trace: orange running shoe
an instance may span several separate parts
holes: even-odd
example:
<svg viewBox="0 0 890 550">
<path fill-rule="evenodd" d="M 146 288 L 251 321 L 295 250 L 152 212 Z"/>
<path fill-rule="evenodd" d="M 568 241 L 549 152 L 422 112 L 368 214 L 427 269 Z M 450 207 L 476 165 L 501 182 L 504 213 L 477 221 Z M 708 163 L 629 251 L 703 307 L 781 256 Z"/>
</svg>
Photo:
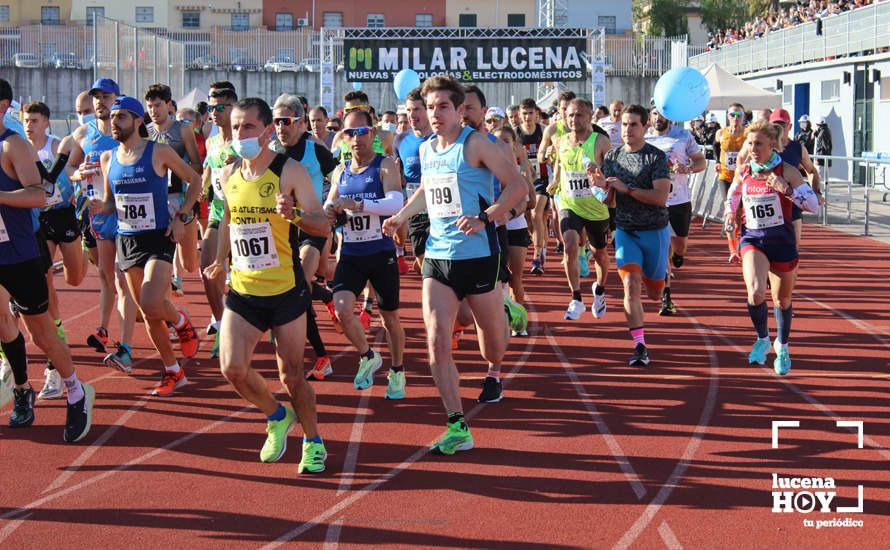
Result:
<svg viewBox="0 0 890 550">
<path fill-rule="evenodd" d="M 318 357 L 313 368 L 305 377 L 309 380 L 322 380 L 333 373 L 331 362 L 328 356 Z"/>
<path fill-rule="evenodd" d="M 340 322 L 336 314 L 335 308 L 332 300 L 324 304 L 328 311 L 330 315 L 335 329 L 338 334 L 342 334 L 343 330 Z"/>
<path fill-rule="evenodd" d="M 188 382 L 183 369 L 182 368 L 177 372 L 165 371 L 162 379 L 153 391 L 152 395 L 163 397 L 169 397 L 174 395 L 175 390 L 185 386 Z"/>
<path fill-rule="evenodd" d="M 370 327 L 372 319 L 371 313 L 363 308 L 359 316 L 359 320 L 363 327 L 366 332 L 370 331 Z"/>
<path fill-rule="evenodd" d="M 409 272 L 411 268 L 408 264 L 403 254 L 402 256 L 398 256 L 397 261 L 398 269 L 399 273 L 403 275 Z"/>
<path fill-rule="evenodd" d="M 459 345 L 459 341 L 462 336 L 464 331 L 469 327 L 455 323 L 453 332 L 452 337 L 452 350 L 458 349 Z"/>
<path fill-rule="evenodd" d="M 197 355 L 199 344 L 199 338 L 187 313 L 183 310 L 178 310 L 185 320 L 181 327 L 174 327 L 179 339 L 181 351 L 184 357 L 191 358 Z"/>
</svg>

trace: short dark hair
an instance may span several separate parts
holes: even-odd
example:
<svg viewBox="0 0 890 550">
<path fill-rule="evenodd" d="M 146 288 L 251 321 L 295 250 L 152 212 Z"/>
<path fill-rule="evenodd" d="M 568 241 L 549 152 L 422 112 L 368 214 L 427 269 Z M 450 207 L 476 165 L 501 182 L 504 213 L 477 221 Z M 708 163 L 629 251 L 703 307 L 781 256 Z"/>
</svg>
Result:
<svg viewBox="0 0 890 550">
<path fill-rule="evenodd" d="M 565 101 L 567 102 L 576 99 L 577 96 L 575 92 L 570 90 L 567 90 L 558 95 L 558 101 Z"/>
<path fill-rule="evenodd" d="M 479 87 L 475 85 L 469 85 L 464 87 L 465 91 L 465 96 L 471 93 L 476 95 L 480 103 L 482 108 L 487 107 L 487 101 L 485 95 Z"/>
<path fill-rule="evenodd" d="M 593 113 L 593 106 L 591 102 L 583 98 L 574 97 L 576 98 L 569 100 L 567 107 L 570 105 L 577 105 L 585 107 Z"/>
<path fill-rule="evenodd" d="M 325 107 L 321 105 L 315 107 L 311 110 L 318 110 L 322 113 L 325 118 L 328 118 L 328 113 Z"/>
<path fill-rule="evenodd" d="M 229 81 L 217 81 L 210 84 L 210 89 L 220 90 L 225 89 L 229 89 L 235 92 L 235 86 Z"/>
<path fill-rule="evenodd" d="M 423 84 L 421 92 L 425 99 L 428 94 L 437 91 L 445 91 L 449 92 L 449 97 L 455 108 L 463 104 L 465 99 L 465 90 L 458 80 L 452 77 L 439 75 L 428 79 Z"/>
<path fill-rule="evenodd" d="M 540 110 L 536 102 L 533 98 L 524 98 L 520 103 L 520 108 L 531 109 L 535 109 Z"/>
<path fill-rule="evenodd" d="M 49 119 L 51 115 L 50 109 L 45 103 L 38 101 L 28 102 L 23 108 L 24 113 L 37 113 L 42 115 Z"/>
<path fill-rule="evenodd" d="M 0 101 L 5 100 L 12 101 L 13 97 L 13 92 L 10 84 L 7 80 L 0 78 Z"/>
<path fill-rule="evenodd" d="M 195 109 L 199 114 L 203 116 L 204 115 L 208 112 L 208 106 L 207 102 L 203 101 L 199 101 L 196 106 Z"/>
<path fill-rule="evenodd" d="M 421 92 L 421 88 L 417 87 L 408 92 L 407 97 L 406 95 L 406 100 L 411 101 L 423 101 L 423 96 Z"/>
<path fill-rule="evenodd" d="M 360 116 L 364 118 L 366 126 L 373 126 L 373 122 L 370 114 L 366 111 L 357 109 L 349 112 L 344 118 L 344 124 L 345 120 L 352 116 Z"/>
<path fill-rule="evenodd" d="M 235 108 L 244 111 L 255 108 L 258 112 L 258 116 L 265 126 L 271 125 L 273 120 L 273 113 L 267 102 L 260 98 L 256 97 L 248 97 L 237 102 Z"/>
<path fill-rule="evenodd" d="M 309 104 L 308 99 L 304 96 L 298 96 L 299 101 L 305 106 L 308 106 Z"/>
<path fill-rule="evenodd" d="M 225 99 L 234 102 L 238 102 L 238 97 L 235 91 L 234 87 L 226 87 L 218 88 L 212 87 L 212 90 L 209 95 L 210 98 L 221 99 Z"/>
<path fill-rule="evenodd" d="M 360 90 L 354 90 L 349 92 L 344 95 L 344 102 L 359 101 L 364 103 L 368 103 L 369 101 L 368 95 L 364 92 Z"/>
<path fill-rule="evenodd" d="M 635 114 L 639 116 L 642 125 L 646 125 L 649 120 L 649 110 L 643 106 L 638 104 L 629 104 L 624 107 L 621 114 Z"/>
<path fill-rule="evenodd" d="M 387 110 L 382 113 L 383 116 L 390 115 L 394 116 L 398 116 L 396 112 L 391 110 Z"/>
<path fill-rule="evenodd" d="M 516 132 L 508 125 L 504 125 L 494 131 L 493 133 L 501 132 L 507 134 L 511 136 L 514 142 L 518 140 Z"/>
</svg>

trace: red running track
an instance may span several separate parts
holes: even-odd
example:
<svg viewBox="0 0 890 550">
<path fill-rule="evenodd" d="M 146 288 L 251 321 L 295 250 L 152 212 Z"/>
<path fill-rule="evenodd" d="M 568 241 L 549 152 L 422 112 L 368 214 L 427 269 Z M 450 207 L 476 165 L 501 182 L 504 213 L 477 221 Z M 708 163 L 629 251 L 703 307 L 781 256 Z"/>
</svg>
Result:
<svg viewBox="0 0 890 550">
<path fill-rule="evenodd" d="M 679 317 L 658 318 L 655 304 L 646 304 L 647 338 L 653 363 L 644 369 L 626 366 L 631 347 L 621 308 L 620 285 L 613 269 L 607 288 L 610 309 L 604 320 L 564 321 L 562 315 L 570 297 L 557 263 L 549 262 L 546 276 L 527 279 L 533 319 L 529 337 L 512 339 L 505 365 L 505 399 L 499 404 L 475 405 L 484 371 L 472 333 L 463 340 L 456 357 L 463 376 L 462 392 L 477 448 L 451 457 L 433 457 L 425 449 L 443 432 L 443 410 L 429 374 L 419 301 L 419 276 L 403 276 L 403 316 L 407 333 L 408 398 L 395 402 L 384 400 L 385 367 L 373 388 L 360 393 L 351 387 L 357 358 L 318 306 L 322 330 L 334 358 L 335 378 L 316 383 L 321 430 L 329 452 L 326 474 L 298 478 L 299 429 L 292 435 L 286 456 L 275 465 L 258 462 L 265 427 L 259 415 L 233 392 L 207 355 L 208 343 L 188 368 L 189 386 L 172 400 L 149 397 L 162 367 L 139 326 L 132 377 L 109 370 L 83 342 L 98 320 L 95 271 L 80 288 L 60 290 L 65 322 L 81 377 L 95 385 L 98 397 L 93 430 L 83 445 L 62 444 L 63 401 L 39 402 L 33 428 L 7 429 L 8 407 L 0 417 L 2 488 L 0 492 L 0 546 L 11 548 L 82 547 L 171 548 L 265 547 L 286 544 L 328 548 L 371 545 L 440 547 L 643 548 L 886 548 L 890 495 L 887 362 L 890 355 L 890 245 L 806 226 L 792 337 L 793 371 L 781 379 L 769 369 L 747 366 L 746 355 L 753 338 L 745 307 L 740 269 L 726 264 L 725 245 L 713 227 L 694 233 L 687 263 L 673 284 Z M 772 473 L 785 477 L 832 477 L 837 486 L 831 513 L 772 513 Z M 188 278 L 184 302 L 202 328 L 209 316 L 197 278 Z M 278 388 L 271 346 L 263 342 L 253 364 Z M 782 429 L 778 449 L 771 448 L 772 420 L 798 420 L 799 429 Z M 835 519 L 862 520 L 862 527 L 806 527 L 803 522 Z M 856 428 L 836 427 L 836 420 L 864 421 L 864 448 L 858 449 Z M 863 485 L 864 513 L 837 513 L 834 508 L 856 506 L 857 485 Z M 42 356 L 32 353 L 31 377 L 40 386 Z M 382 342 L 377 320 L 372 329 Z"/>
</svg>

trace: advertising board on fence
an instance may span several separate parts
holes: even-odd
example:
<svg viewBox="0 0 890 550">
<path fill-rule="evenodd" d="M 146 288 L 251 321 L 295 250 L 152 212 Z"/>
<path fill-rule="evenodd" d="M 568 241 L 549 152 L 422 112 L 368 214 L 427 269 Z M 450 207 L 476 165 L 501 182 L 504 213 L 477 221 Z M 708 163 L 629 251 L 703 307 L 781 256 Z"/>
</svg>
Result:
<svg viewBox="0 0 890 550">
<path fill-rule="evenodd" d="M 581 55 L 587 51 L 587 40 L 579 29 L 577 36 L 543 36 L 539 30 L 530 29 L 525 37 L 515 30 L 509 38 L 486 36 L 452 36 L 443 28 L 443 37 L 421 39 L 401 37 L 397 32 L 373 37 L 353 35 L 347 30 L 343 39 L 344 65 L 347 82 L 390 82 L 401 69 L 411 69 L 417 72 L 422 80 L 435 75 L 450 75 L 461 80 L 477 82 L 497 82 L 580 81 L 586 79 L 586 67 Z"/>
</svg>

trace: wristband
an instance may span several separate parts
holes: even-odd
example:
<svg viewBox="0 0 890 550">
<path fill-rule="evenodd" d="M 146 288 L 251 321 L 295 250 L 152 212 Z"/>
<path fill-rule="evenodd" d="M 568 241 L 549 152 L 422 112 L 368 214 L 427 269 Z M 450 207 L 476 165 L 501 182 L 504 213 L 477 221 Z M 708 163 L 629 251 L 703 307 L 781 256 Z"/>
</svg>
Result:
<svg viewBox="0 0 890 550">
<path fill-rule="evenodd" d="M 294 213 L 294 218 L 290 220 L 290 223 L 294 225 L 298 224 L 302 218 L 295 210 Z"/>
<path fill-rule="evenodd" d="M 487 212 L 484 210 L 478 214 L 477 218 L 481 221 L 486 224 L 490 223 L 490 221 Z"/>
</svg>

